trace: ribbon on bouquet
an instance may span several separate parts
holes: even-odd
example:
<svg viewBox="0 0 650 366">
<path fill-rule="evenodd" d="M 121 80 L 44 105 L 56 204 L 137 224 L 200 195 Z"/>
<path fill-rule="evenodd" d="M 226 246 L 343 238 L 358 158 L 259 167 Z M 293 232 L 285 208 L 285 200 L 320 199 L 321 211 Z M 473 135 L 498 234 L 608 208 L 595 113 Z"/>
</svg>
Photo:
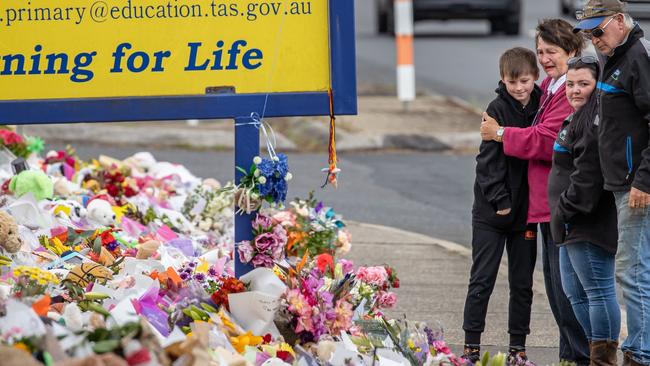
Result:
<svg viewBox="0 0 650 366">
<path fill-rule="evenodd" d="M 255 126 L 259 130 L 261 130 L 269 157 L 275 161 L 277 156 L 275 148 L 277 144 L 277 140 L 276 135 L 273 129 L 269 123 L 263 120 L 257 112 L 252 112 L 249 117 L 251 120 L 250 122 L 238 123 L 235 124 L 235 127 L 243 126 L 247 125 L 251 125 Z"/>
</svg>

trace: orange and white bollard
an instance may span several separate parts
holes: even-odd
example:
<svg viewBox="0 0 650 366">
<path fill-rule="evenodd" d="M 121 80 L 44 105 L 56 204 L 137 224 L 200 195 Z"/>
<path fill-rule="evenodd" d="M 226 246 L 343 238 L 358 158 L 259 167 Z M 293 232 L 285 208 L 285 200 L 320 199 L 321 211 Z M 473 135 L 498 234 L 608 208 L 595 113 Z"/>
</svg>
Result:
<svg viewBox="0 0 650 366">
<path fill-rule="evenodd" d="M 413 38 L 413 5 L 412 0 L 394 0 L 395 27 L 397 70 L 397 89 L 398 99 L 406 105 L 415 99 L 415 78 L 414 61 Z"/>
</svg>

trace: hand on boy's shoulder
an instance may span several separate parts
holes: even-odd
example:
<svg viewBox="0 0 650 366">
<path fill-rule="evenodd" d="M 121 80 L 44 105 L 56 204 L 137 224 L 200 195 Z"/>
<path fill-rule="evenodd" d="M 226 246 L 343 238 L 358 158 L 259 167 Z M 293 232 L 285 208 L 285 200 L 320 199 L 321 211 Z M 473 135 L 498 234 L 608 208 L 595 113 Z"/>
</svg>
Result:
<svg viewBox="0 0 650 366">
<path fill-rule="evenodd" d="M 511 213 L 511 208 L 506 208 L 508 209 L 499 210 L 495 213 L 498 215 L 503 216 L 507 215 Z"/>
</svg>

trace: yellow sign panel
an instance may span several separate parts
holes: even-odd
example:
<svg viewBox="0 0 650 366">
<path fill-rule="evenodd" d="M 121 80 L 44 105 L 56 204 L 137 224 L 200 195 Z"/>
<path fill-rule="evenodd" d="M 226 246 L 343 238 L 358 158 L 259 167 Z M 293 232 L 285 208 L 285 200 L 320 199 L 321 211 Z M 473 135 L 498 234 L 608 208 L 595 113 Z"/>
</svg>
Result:
<svg viewBox="0 0 650 366">
<path fill-rule="evenodd" d="M 1 0 L 0 5 L 0 100 L 187 95 L 201 95 L 218 87 L 231 86 L 239 93 L 303 92 L 326 91 L 330 83 L 329 63 L 328 0 L 71 0 Z"/>
</svg>

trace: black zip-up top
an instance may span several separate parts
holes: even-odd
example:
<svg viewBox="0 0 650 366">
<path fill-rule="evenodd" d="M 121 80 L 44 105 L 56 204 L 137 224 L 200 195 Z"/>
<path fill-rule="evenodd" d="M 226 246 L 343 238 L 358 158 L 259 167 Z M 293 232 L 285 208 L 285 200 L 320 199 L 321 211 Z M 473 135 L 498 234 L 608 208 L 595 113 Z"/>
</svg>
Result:
<svg viewBox="0 0 650 366">
<path fill-rule="evenodd" d="M 476 178 L 474 188 L 474 202 L 472 212 L 473 224 L 486 230 L 499 231 L 525 231 L 527 222 L 528 200 L 528 192 L 527 173 L 528 161 L 506 156 L 503 151 L 503 144 L 493 141 L 485 141 L 481 143 L 479 153 L 476 158 Z M 525 106 L 508 94 L 505 84 L 499 81 L 499 87 L 495 90 L 497 97 L 487 106 L 487 113 L 504 126 L 509 127 L 529 127 L 532 123 L 538 108 L 542 92 L 538 85 L 533 89 L 529 103 Z M 496 211 L 511 208 L 510 215 L 496 215 Z"/>
<path fill-rule="evenodd" d="M 606 58 L 601 80 L 598 84 L 601 101 L 599 137 L 599 148 L 605 188 L 611 191 L 627 191 L 632 186 L 650 194 L 650 151 L 649 147 L 650 97 L 650 43 L 643 38 L 644 34 L 637 23 L 624 43 L 615 49 L 611 57 Z"/>
<path fill-rule="evenodd" d="M 551 171 L 548 183 L 548 200 L 551 212 L 551 231 L 554 242 L 560 245 L 581 242 L 589 242 L 611 253 L 617 253 L 617 221 L 615 201 L 612 192 L 604 190 L 602 173 L 599 161 L 598 140 L 598 116 L 594 122 L 583 122 L 583 126 L 578 125 L 578 121 L 572 122 L 573 114 L 564 123 L 554 145 Z"/>
</svg>

